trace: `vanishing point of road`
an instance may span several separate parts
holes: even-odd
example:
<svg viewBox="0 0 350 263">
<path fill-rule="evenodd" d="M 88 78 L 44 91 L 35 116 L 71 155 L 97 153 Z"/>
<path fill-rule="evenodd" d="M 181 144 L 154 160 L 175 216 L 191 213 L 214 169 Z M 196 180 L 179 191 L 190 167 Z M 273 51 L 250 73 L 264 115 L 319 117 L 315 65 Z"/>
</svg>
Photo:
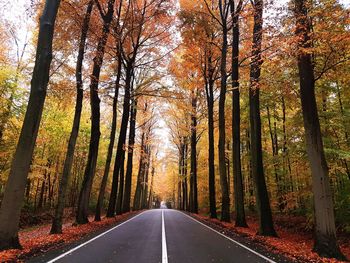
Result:
<svg viewBox="0 0 350 263">
<path fill-rule="evenodd" d="M 68 251 L 52 255 L 47 254 L 43 256 L 31 260 L 28 262 L 87 263 L 107 263 L 111 262 L 130 263 L 205 263 L 220 262 L 229 263 L 233 262 L 242 263 L 276 262 L 271 257 L 263 255 L 237 241 L 230 238 L 187 215 L 179 211 L 168 209 L 156 209 L 143 212 L 120 224 L 74 247 L 68 249 Z"/>
</svg>

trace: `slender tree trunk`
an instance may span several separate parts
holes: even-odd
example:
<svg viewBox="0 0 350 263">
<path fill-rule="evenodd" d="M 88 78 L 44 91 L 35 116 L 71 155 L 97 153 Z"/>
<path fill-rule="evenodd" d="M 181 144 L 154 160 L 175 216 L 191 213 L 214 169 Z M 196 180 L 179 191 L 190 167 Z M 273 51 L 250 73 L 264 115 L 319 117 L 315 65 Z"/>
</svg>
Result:
<svg viewBox="0 0 350 263">
<path fill-rule="evenodd" d="M 25 194 L 26 198 L 26 202 L 29 203 L 30 199 L 30 194 L 32 187 L 32 181 L 29 177 L 27 180 Z"/>
<path fill-rule="evenodd" d="M 108 148 L 107 156 L 106 161 L 104 173 L 101 183 L 100 189 L 98 197 L 98 201 L 96 206 L 95 217 L 95 221 L 101 221 L 101 210 L 102 210 L 105 193 L 105 191 L 107 184 L 112 157 L 115 140 L 116 129 L 117 125 L 117 106 L 119 93 L 122 65 L 121 56 L 118 56 L 118 65 L 116 83 L 115 92 L 113 100 L 112 126 L 111 127 L 110 140 Z"/>
<path fill-rule="evenodd" d="M 124 172 L 125 160 L 125 150 L 122 154 L 122 163 L 120 168 L 119 179 L 119 186 L 117 199 L 116 208 L 116 215 L 121 215 L 122 213 L 122 206 L 124 193 L 125 183 L 125 176 Z"/>
<path fill-rule="evenodd" d="M 319 120 L 315 95 L 315 83 L 314 72 L 311 55 L 307 50 L 312 47 L 310 39 L 311 25 L 308 15 L 306 4 L 303 0 L 295 0 L 296 32 L 298 39 L 299 50 L 297 56 L 300 80 L 300 93 L 301 99 L 306 141 L 306 147 L 310 163 L 312 175 L 312 186 L 314 197 L 315 238 L 314 249 L 320 256 L 340 259 L 344 261 L 345 257 L 341 252 L 337 243 L 333 204 L 331 188 L 329 180 L 327 163 L 325 157 Z"/>
<path fill-rule="evenodd" d="M 350 143 L 348 131 L 348 126 L 346 120 L 346 118 L 344 112 L 344 108 L 342 100 L 341 92 L 338 84 L 336 85 L 337 89 L 337 93 L 339 105 L 340 111 L 342 118 L 343 122 L 344 132 L 346 143 L 347 146 L 350 147 Z M 348 161 L 345 159 L 344 158 L 342 162 L 345 168 L 347 175 L 350 181 L 350 171 Z"/>
<path fill-rule="evenodd" d="M 214 90 L 214 81 L 209 80 L 208 85 L 207 97 L 208 115 L 208 152 L 208 160 L 209 176 L 208 180 L 209 186 L 209 193 L 210 213 L 210 218 L 217 218 L 216 205 L 216 200 L 215 177 L 215 160 L 214 137 Z M 211 57 L 208 63 L 208 65 L 211 65 Z"/>
<path fill-rule="evenodd" d="M 116 155 L 114 167 L 113 176 L 112 187 L 109 200 L 109 204 L 107 213 L 107 217 L 114 217 L 117 199 L 118 182 L 120 170 L 122 165 L 124 165 L 123 154 L 125 154 L 125 145 L 127 129 L 130 111 L 130 91 L 132 76 L 132 63 L 128 63 L 126 70 L 126 82 L 124 99 L 123 106 L 123 113 L 121 123 L 120 133 L 119 135 Z"/>
<path fill-rule="evenodd" d="M 230 222 L 230 199 L 228 189 L 227 175 L 226 171 L 225 152 L 226 129 L 225 120 L 225 109 L 226 93 L 227 85 L 226 64 L 228 44 L 227 35 L 227 28 L 225 23 L 222 30 L 223 38 L 222 36 L 221 59 L 220 71 L 221 73 L 221 83 L 219 103 L 219 140 L 218 145 L 219 163 L 220 181 L 222 197 L 221 218 L 222 221 Z"/>
<path fill-rule="evenodd" d="M 60 182 L 59 189 L 58 198 L 50 233 L 55 234 L 62 233 L 62 222 L 64 209 L 65 205 L 67 188 L 73 162 L 76 143 L 78 136 L 79 131 L 82 108 L 83 100 L 83 91 L 82 68 L 85 50 L 85 46 L 88 32 L 91 14 L 93 7 L 94 1 L 90 0 L 87 6 L 87 8 L 83 22 L 81 35 L 80 39 L 78 55 L 76 67 L 76 88 L 77 92 L 76 99 L 75 111 L 72 128 L 69 140 L 68 145 L 63 171 Z"/>
<path fill-rule="evenodd" d="M 274 229 L 271 210 L 269 200 L 264 174 L 262 154 L 261 135 L 260 101 L 259 100 L 259 82 L 262 62 L 261 59 L 262 30 L 263 20 L 263 0 L 254 0 L 254 24 L 253 35 L 252 58 L 250 73 L 251 84 L 249 91 L 250 119 L 251 153 L 252 169 L 252 173 L 255 184 L 256 204 L 259 217 L 259 229 L 258 233 L 261 235 L 270 236 L 275 236 L 277 235 Z"/>
<path fill-rule="evenodd" d="M 149 192 L 148 203 L 148 207 L 147 207 L 148 209 L 152 208 L 152 204 L 153 192 L 153 185 L 154 179 L 155 169 L 154 165 L 152 165 L 151 178 L 150 188 Z"/>
<path fill-rule="evenodd" d="M 182 173 L 183 178 L 182 183 L 182 191 L 183 189 L 182 198 L 183 196 L 182 204 L 183 210 L 188 211 L 189 206 L 188 197 L 188 189 L 187 172 L 187 168 L 188 150 L 188 139 L 187 137 L 183 137 L 183 146 Z"/>
<path fill-rule="evenodd" d="M 147 156 L 146 167 L 144 173 L 144 189 L 142 195 L 141 204 L 142 202 L 141 207 L 143 209 L 145 209 L 147 205 L 148 189 L 149 173 L 150 165 L 151 153 L 151 149 L 150 145 L 148 145 L 147 150 Z"/>
<path fill-rule="evenodd" d="M 91 190 L 96 168 L 100 136 L 100 100 L 98 94 L 98 87 L 101 68 L 105 51 L 105 48 L 110 30 L 110 26 L 113 18 L 115 0 L 108 0 L 108 10 L 103 19 L 103 27 L 101 36 L 98 43 L 96 55 L 94 59 L 92 75 L 91 76 L 90 93 L 91 115 L 91 135 L 89 149 L 88 159 L 84 174 L 84 178 L 82 184 L 79 197 L 78 206 L 76 217 L 76 223 L 81 224 L 88 223 L 88 209 Z"/>
<path fill-rule="evenodd" d="M 191 154 L 190 187 L 190 198 L 191 202 L 190 207 L 190 211 L 193 213 L 198 213 L 198 198 L 197 177 L 197 148 L 196 150 L 197 142 L 197 95 L 195 91 L 192 91 L 192 103 L 191 124 Z"/>
<path fill-rule="evenodd" d="M 278 159 L 278 146 L 276 142 L 277 140 L 277 135 L 273 132 L 275 131 L 276 132 L 276 125 L 274 130 L 273 128 L 272 129 L 271 118 L 270 109 L 267 105 L 266 110 L 267 108 L 267 113 L 268 123 L 272 149 L 274 173 L 275 175 L 275 180 L 277 188 L 277 194 L 276 192 L 277 200 L 277 205 L 281 213 L 283 210 L 282 189 L 281 185 L 282 181 L 279 175 L 278 168 L 277 157 Z M 276 121 L 273 122 L 276 124 Z"/>
<path fill-rule="evenodd" d="M 140 209 L 140 201 L 142 185 L 143 179 L 142 178 L 144 167 L 145 146 L 145 131 L 143 130 L 141 137 L 141 149 L 140 154 L 139 167 L 138 171 L 136 188 L 133 203 L 133 210 L 137 210 Z"/>
<path fill-rule="evenodd" d="M 44 204 L 44 196 L 45 188 L 47 180 L 47 173 L 48 175 L 47 169 L 44 174 L 44 177 L 42 182 L 41 187 L 40 193 L 39 200 L 37 208 L 40 209 L 42 209 Z"/>
<path fill-rule="evenodd" d="M 231 10 L 231 15 L 233 23 L 232 32 L 233 36 L 232 45 L 232 112 L 232 157 L 233 167 L 234 189 L 235 222 L 235 226 L 240 227 L 247 227 L 245 216 L 244 204 L 244 200 L 243 181 L 241 163 L 241 154 L 240 147 L 241 149 L 240 134 L 240 101 L 239 78 L 239 44 L 240 40 L 239 21 L 239 14 L 240 10 L 235 10 L 235 4 L 232 0 L 230 4 Z"/>
<path fill-rule="evenodd" d="M 25 187 L 36 140 L 41 119 L 47 88 L 49 77 L 50 66 L 52 58 L 52 45 L 55 22 L 60 0 L 45 1 L 45 6 L 40 20 L 40 24 L 35 64 L 32 77 L 30 95 L 26 113 L 17 146 L 12 163 L 10 172 L 0 210 L 0 250 L 8 248 L 16 248 L 20 247 L 18 235 L 20 212 L 24 197 Z"/>
<path fill-rule="evenodd" d="M 183 210 L 182 203 L 182 181 L 183 177 L 182 173 L 183 171 L 182 167 L 183 161 L 183 145 L 181 140 L 180 138 L 179 153 L 178 171 L 178 209 Z"/>
<path fill-rule="evenodd" d="M 127 167 L 125 179 L 125 188 L 123 202 L 123 206 L 122 211 L 125 212 L 129 212 L 130 210 L 131 191 L 132 181 L 133 158 L 135 140 L 136 126 L 137 105 L 137 101 L 133 96 L 132 103 L 130 121 L 129 135 L 128 150 L 128 154 Z"/>
</svg>

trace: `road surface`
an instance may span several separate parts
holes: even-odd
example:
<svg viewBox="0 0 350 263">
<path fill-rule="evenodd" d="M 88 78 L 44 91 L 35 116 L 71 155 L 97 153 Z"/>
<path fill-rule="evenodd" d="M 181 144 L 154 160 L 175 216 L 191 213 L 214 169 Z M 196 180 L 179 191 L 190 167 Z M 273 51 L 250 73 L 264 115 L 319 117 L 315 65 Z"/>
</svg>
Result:
<svg viewBox="0 0 350 263">
<path fill-rule="evenodd" d="M 146 211 L 111 229 L 65 252 L 61 252 L 61 254 L 49 255 L 31 260 L 29 262 L 47 262 L 51 263 L 55 262 L 60 263 L 66 262 L 73 263 L 78 263 L 82 262 L 87 263 L 111 262 L 132 263 L 151 263 L 155 262 L 164 263 L 188 263 L 237 262 L 241 263 L 250 262 L 258 263 L 263 262 L 274 262 L 274 261 L 255 251 L 235 241 L 212 229 L 189 216 L 179 211 L 166 209 L 147 210 Z"/>
</svg>

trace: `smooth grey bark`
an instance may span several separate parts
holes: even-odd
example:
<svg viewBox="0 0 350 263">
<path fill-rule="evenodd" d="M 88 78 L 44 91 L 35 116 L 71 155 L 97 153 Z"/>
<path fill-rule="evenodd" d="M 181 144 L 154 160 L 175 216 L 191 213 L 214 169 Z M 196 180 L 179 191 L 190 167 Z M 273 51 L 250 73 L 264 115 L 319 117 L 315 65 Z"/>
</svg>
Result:
<svg viewBox="0 0 350 263">
<path fill-rule="evenodd" d="M 3 200 L 1 204 L 0 213 L 0 250 L 8 248 L 16 248 L 20 247 L 18 236 L 19 221 L 21 208 L 23 202 L 25 187 L 36 140 L 44 106 L 49 78 L 49 74 L 52 57 L 52 47 L 54 28 L 56 17 L 61 0 L 46 0 L 43 12 L 40 18 L 40 23 L 38 40 L 34 70 L 32 75 L 30 95 L 26 113 L 14 157 L 12 163 L 8 180 L 6 186 Z"/>
</svg>

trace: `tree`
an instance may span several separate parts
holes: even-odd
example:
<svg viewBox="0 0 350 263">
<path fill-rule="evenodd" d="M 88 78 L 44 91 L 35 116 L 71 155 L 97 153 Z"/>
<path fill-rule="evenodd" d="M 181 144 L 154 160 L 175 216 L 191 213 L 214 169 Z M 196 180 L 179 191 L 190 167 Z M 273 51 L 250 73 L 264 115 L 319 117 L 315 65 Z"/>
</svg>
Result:
<svg viewBox="0 0 350 263">
<path fill-rule="evenodd" d="M 77 92 L 75 110 L 73 124 L 70 137 L 68 142 L 68 146 L 62 175 L 60 182 L 58 198 L 54 216 L 50 232 L 53 234 L 62 233 L 62 221 L 63 215 L 66 199 L 66 194 L 73 161 L 76 143 L 78 136 L 81 116 L 83 100 L 83 90 L 82 69 L 85 50 L 86 41 L 89 28 L 90 19 L 93 8 L 94 2 L 93 0 L 90 0 L 87 6 L 86 12 L 84 17 L 83 22 L 79 46 L 77 62 L 76 67 L 76 88 Z"/>
<path fill-rule="evenodd" d="M 190 190 L 189 197 L 190 205 L 189 203 L 190 212 L 194 213 L 198 213 L 198 197 L 197 174 L 197 113 L 198 89 L 196 89 L 191 91 L 191 104 L 192 108 L 191 113 L 191 136 L 190 143 L 191 153 L 190 157 L 191 161 L 190 172 Z"/>
<path fill-rule="evenodd" d="M 88 159 L 84 174 L 84 178 L 80 192 L 76 217 L 76 223 L 81 224 L 88 223 L 88 208 L 91 190 L 96 167 L 100 137 L 100 99 L 98 93 L 99 78 L 104 56 L 107 39 L 109 35 L 111 23 L 113 18 L 115 0 L 108 0 L 108 8 L 106 14 L 101 9 L 101 16 L 103 20 L 103 24 L 102 33 L 99 39 L 90 80 L 90 93 L 91 115 L 91 135 L 89 149 Z"/>
<path fill-rule="evenodd" d="M 122 211 L 125 212 L 129 212 L 130 210 L 131 189 L 132 179 L 133 157 L 135 142 L 136 125 L 137 107 L 137 101 L 135 98 L 135 93 L 133 96 L 131 109 L 130 124 L 129 132 L 128 153 L 127 168 L 126 173 L 125 190 L 123 200 L 123 204 Z"/>
<path fill-rule="evenodd" d="M 230 5 L 232 21 L 232 68 L 232 139 L 233 172 L 234 176 L 234 192 L 235 216 L 235 226 L 248 227 L 245 219 L 243 187 L 243 182 L 241 166 L 241 148 L 240 131 L 241 133 L 240 124 L 240 101 L 239 78 L 239 39 L 240 35 L 239 28 L 239 15 L 242 9 L 243 1 L 241 0 L 238 2 L 237 7 L 235 1 L 231 0 Z"/>
<path fill-rule="evenodd" d="M 101 212 L 105 195 L 105 191 L 109 174 L 112 157 L 115 142 L 115 138 L 117 127 L 117 108 L 119 93 L 120 85 L 122 74 L 122 70 L 123 64 L 122 57 L 120 51 L 120 36 L 124 27 L 119 28 L 119 21 L 121 16 L 122 6 L 122 2 L 120 0 L 118 10 L 116 27 L 115 29 L 117 36 L 115 36 L 116 40 L 117 63 L 117 75 L 115 83 L 115 89 L 112 108 L 112 123 L 111 127 L 110 138 L 106 160 L 104 172 L 101 184 L 96 207 L 95 216 L 95 221 L 101 221 Z"/>
<path fill-rule="evenodd" d="M 261 132 L 260 103 L 259 98 L 260 93 L 259 90 L 259 80 L 261 72 L 261 66 L 262 62 L 261 55 L 262 38 L 263 30 L 263 0 L 256 0 L 252 2 L 254 10 L 254 22 L 252 46 L 252 56 L 250 70 L 250 82 L 249 97 L 250 119 L 251 153 L 252 169 L 252 173 L 255 185 L 256 204 L 259 217 L 259 230 L 258 232 L 260 235 L 273 236 L 277 235 L 274 229 L 270 204 L 265 180 L 262 155 Z"/>
<path fill-rule="evenodd" d="M 332 257 L 344 260 L 345 258 L 341 252 L 337 243 L 331 187 L 329 182 L 327 162 L 325 157 L 315 94 L 315 81 L 314 72 L 311 54 L 307 51 L 312 47 L 312 42 L 310 38 L 311 24 L 308 14 L 308 10 L 306 1 L 300 0 L 295 0 L 294 5 L 296 21 L 296 28 L 295 33 L 297 37 L 298 49 L 297 57 L 300 81 L 300 94 L 304 124 L 306 143 L 306 147 L 310 163 L 312 175 L 312 186 L 314 197 L 315 238 L 314 251 L 324 257 Z"/>
<path fill-rule="evenodd" d="M 46 1 L 40 20 L 40 24 L 34 71 L 32 76 L 30 96 L 25 117 L 18 142 L 14 158 L 12 162 L 11 169 L 0 210 L 0 249 L 4 249 L 14 247 L 20 247 L 18 236 L 18 232 L 20 212 L 24 196 L 25 187 L 36 140 L 43 110 L 49 78 L 49 74 L 52 57 L 52 47 L 54 28 L 56 17 L 60 3 L 60 0 L 54 1 Z"/>
<path fill-rule="evenodd" d="M 230 222 L 230 206 L 229 187 L 227 179 L 225 154 L 226 140 L 225 111 L 225 107 L 227 87 L 227 74 L 226 70 L 227 64 L 228 40 L 228 34 L 230 26 L 229 23 L 229 14 L 230 6 L 228 2 L 220 0 L 218 3 L 219 13 L 219 19 L 213 12 L 206 0 L 205 3 L 211 15 L 219 24 L 221 28 L 222 39 L 221 46 L 220 74 L 221 76 L 220 85 L 219 108 L 219 140 L 218 145 L 219 163 L 220 181 L 222 196 L 221 220 L 223 221 Z"/>
</svg>

